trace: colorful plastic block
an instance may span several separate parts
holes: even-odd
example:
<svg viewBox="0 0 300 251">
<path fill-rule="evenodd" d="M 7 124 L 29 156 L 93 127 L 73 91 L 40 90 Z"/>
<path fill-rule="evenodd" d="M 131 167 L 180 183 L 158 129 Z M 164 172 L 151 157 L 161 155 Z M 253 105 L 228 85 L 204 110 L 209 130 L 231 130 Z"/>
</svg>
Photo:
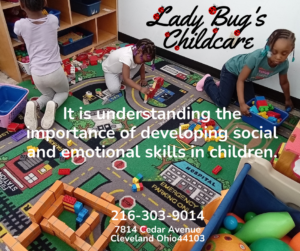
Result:
<svg viewBox="0 0 300 251">
<path fill-rule="evenodd" d="M 12 139 L 16 142 L 20 141 L 22 139 L 27 136 L 27 132 L 26 130 L 22 130 L 18 132 L 11 136 Z"/>
<path fill-rule="evenodd" d="M 213 146 L 209 146 L 208 148 L 208 152 L 209 152 L 215 148 Z"/>
<path fill-rule="evenodd" d="M 265 100 L 265 97 L 263 96 L 257 96 L 254 98 L 258 101 L 262 101 Z"/>
<path fill-rule="evenodd" d="M 75 204 L 77 201 L 77 199 L 71 196 L 67 195 L 65 195 L 63 199 L 63 203 L 66 203 L 71 205 L 75 205 Z"/>
<path fill-rule="evenodd" d="M 136 184 L 133 184 L 132 186 L 132 190 L 133 192 L 137 192 L 138 191 L 137 188 Z"/>
<path fill-rule="evenodd" d="M 268 117 L 268 120 L 272 122 L 273 123 L 277 123 L 277 119 L 273 117 Z"/>
<path fill-rule="evenodd" d="M 259 112 L 256 106 L 253 106 L 248 110 L 253 113 L 258 114 Z"/>
<path fill-rule="evenodd" d="M 82 218 L 78 217 L 76 219 L 76 223 L 82 224 L 84 221 Z"/>
<path fill-rule="evenodd" d="M 272 111 L 268 111 L 267 114 L 269 117 L 274 117 L 278 119 L 282 116 L 278 113 Z"/>
<path fill-rule="evenodd" d="M 270 111 L 274 110 L 274 106 L 272 104 L 268 104 L 268 107 Z"/>
<path fill-rule="evenodd" d="M 143 191 L 144 189 L 144 187 L 142 183 L 139 183 L 140 189 L 140 191 Z"/>
<path fill-rule="evenodd" d="M 193 131 L 196 126 L 196 124 L 191 124 L 188 129 L 189 130 Z"/>
<path fill-rule="evenodd" d="M 260 112 L 265 112 L 269 111 L 269 107 L 267 106 L 260 106 L 259 109 Z"/>
<path fill-rule="evenodd" d="M 222 167 L 218 165 L 218 166 L 215 167 L 212 171 L 213 174 L 217 175 L 222 169 Z"/>
<path fill-rule="evenodd" d="M 7 130 L 7 131 L 12 132 L 17 132 L 18 130 L 19 124 L 17 123 L 12 123 L 8 125 Z"/>
<path fill-rule="evenodd" d="M 214 129 L 217 131 L 220 129 L 219 125 L 218 127 L 217 125 Z"/>
<path fill-rule="evenodd" d="M 135 184 L 138 192 L 140 191 L 140 187 L 139 183 L 137 184 Z"/>
<path fill-rule="evenodd" d="M 266 100 L 257 100 L 256 103 L 257 108 L 261 107 L 262 106 L 267 106 L 268 108 L 268 104 Z"/>
<path fill-rule="evenodd" d="M 135 176 L 132 181 L 133 184 L 135 184 L 139 183 L 139 181 Z"/>
<path fill-rule="evenodd" d="M 140 174 L 136 175 L 136 178 L 140 181 L 144 180 L 143 179 L 143 175 L 139 173 Z"/>
<path fill-rule="evenodd" d="M 19 124 L 18 129 L 18 130 L 22 130 L 26 128 L 25 124 L 23 123 L 21 124 Z"/>
<path fill-rule="evenodd" d="M 79 213 L 83 208 L 83 204 L 81 202 L 77 201 L 74 205 L 74 209 L 76 214 L 80 214 Z"/>
<path fill-rule="evenodd" d="M 79 212 L 78 217 L 82 218 L 84 221 L 88 218 L 89 214 L 89 211 L 85 208 L 84 208 Z"/>
<path fill-rule="evenodd" d="M 67 145 L 70 146 L 71 146 L 75 143 L 71 140 L 69 140 L 68 142 L 67 140 Z"/>
<path fill-rule="evenodd" d="M 225 154 L 222 152 L 220 156 L 221 159 L 225 158 Z"/>
<path fill-rule="evenodd" d="M 70 169 L 59 169 L 58 174 L 61 175 L 69 175 L 70 173 Z"/>
</svg>

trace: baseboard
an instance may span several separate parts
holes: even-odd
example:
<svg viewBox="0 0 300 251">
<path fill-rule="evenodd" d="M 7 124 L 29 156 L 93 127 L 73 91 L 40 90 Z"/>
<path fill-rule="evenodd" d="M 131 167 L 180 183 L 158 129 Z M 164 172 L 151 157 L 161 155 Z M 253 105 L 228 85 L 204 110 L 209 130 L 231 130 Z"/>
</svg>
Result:
<svg viewBox="0 0 300 251">
<path fill-rule="evenodd" d="M 185 57 L 179 55 L 159 47 L 157 47 L 157 54 L 163 57 L 192 69 L 205 73 L 209 73 L 211 75 L 216 78 L 220 78 L 220 70 L 214 68 L 209 66 Z M 274 90 L 264 86 L 254 83 L 255 93 L 258 95 L 262 95 L 271 100 L 284 104 L 285 101 L 284 96 L 281 92 Z M 130 43 L 137 43 L 138 39 L 125 34 L 121 32 L 118 32 L 118 39 L 125 42 Z M 295 107 L 299 109 L 300 107 L 300 99 L 293 97 L 292 96 L 292 100 Z"/>
</svg>

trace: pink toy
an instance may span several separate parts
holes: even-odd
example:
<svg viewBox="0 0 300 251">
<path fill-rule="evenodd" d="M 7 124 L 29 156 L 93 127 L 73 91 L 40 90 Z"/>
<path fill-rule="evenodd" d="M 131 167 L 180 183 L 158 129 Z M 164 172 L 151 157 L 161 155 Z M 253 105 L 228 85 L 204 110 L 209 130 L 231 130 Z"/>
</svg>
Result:
<svg viewBox="0 0 300 251">
<path fill-rule="evenodd" d="M 285 150 L 293 153 L 297 155 L 291 166 L 292 169 L 295 175 L 299 178 L 300 178 L 300 121 L 292 133 L 285 147 Z"/>
</svg>

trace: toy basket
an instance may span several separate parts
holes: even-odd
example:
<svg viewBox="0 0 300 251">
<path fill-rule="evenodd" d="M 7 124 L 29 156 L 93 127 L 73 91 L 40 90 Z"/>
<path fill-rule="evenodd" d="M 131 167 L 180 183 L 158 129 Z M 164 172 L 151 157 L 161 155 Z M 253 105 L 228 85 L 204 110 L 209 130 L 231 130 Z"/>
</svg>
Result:
<svg viewBox="0 0 300 251">
<path fill-rule="evenodd" d="M 0 127 L 5 128 L 9 127 L 8 126 L 18 115 L 25 107 L 27 103 L 27 96 L 29 92 L 27 89 L 18 86 L 6 84 L 1 84 L 0 82 Z"/>
<path fill-rule="evenodd" d="M 253 113 L 251 113 L 251 117 L 248 117 L 243 115 L 242 118 L 243 121 L 260 130 L 265 131 L 267 130 L 274 131 L 274 127 L 278 127 L 282 125 L 284 121 L 288 118 L 289 114 L 288 113 L 277 108 L 274 108 L 274 112 L 279 113 L 282 119 L 283 120 L 279 123 L 274 123 L 269 120 L 262 117 L 257 114 Z M 255 98 L 247 102 L 247 105 L 251 107 L 252 106 L 252 102 L 255 101 Z"/>
<path fill-rule="evenodd" d="M 249 158 L 242 158 L 239 165 L 235 181 L 210 220 L 202 233 L 203 234 L 206 242 L 211 235 L 216 234 L 221 226 L 224 219 L 229 211 L 234 213 L 242 218 L 247 212 L 254 212 L 258 214 L 269 212 L 288 212 L 294 220 L 296 227 L 288 234 L 291 238 L 300 231 L 300 184 L 297 183 L 274 170 L 270 163 L 264 159 L 253 156 Z M 200 251 L 205 246 L 205 242 L 199 242 L 201 241 L 195 243 L 191 251 Z"/>
<path fill-rule="evenodd" d="M 31 75 L 30 67 L 30 63 L 23 63 L 19 61 L 18 62 L 19 66 L 22 72 L 28 75 Z"/>
</svg>

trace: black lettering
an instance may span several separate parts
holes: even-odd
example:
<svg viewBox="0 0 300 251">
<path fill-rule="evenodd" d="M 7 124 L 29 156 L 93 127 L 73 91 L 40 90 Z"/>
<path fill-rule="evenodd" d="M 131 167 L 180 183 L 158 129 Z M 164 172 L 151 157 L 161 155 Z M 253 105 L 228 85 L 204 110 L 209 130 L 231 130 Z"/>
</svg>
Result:
<svg viewBox="0 0 300 251">
<path fill-rule="evenodd" d="M 173 8 L 172 6 L 169 6 L 165 8 L 163 13 L 160 14 L 160 18 L 159 19 L 154 21 L 150 21 L 145 24 L 148 26 L 153 26 L 157 25 L 164 26 L 169 26 L 169 24 L 161 23 L 159 23 L 159 21 L 165 13 L 167 13 L 171 12 Z"/>
<path fill-rule="evenodd" d="M 263 20 L 261 20 L 261 18 L 265 18 L 268 16 L 266 14 L 262 14 L 264 15 L 260 15 L 257 19 L 257 22 L 260 22 L 255 24 L 257 25 L 255 26 L 261 26 L 265 24 L 265 21 Z"/>
<path fill-rule="evenodd" d="M 226 24 L 227 20 L 227 18 L 225 16 L 230 12 L 230 8 L 226 6 L 220 6 L 222 7 L 217 7 L 217 10 L 221 10 L 219 13 L 218 11 L 214 19 L 211 24 L 211 26 L 221 26 L 225 24 Z M 220 18 L 225 20 L 222 22 L 218 22 L 216 21 Z M 225 12 L 223 14 L 222 11 L 224 8 Z"/>
<path fill-rule="evenodd" d="M 171 32 L 170 31 L 170 36 L 167 38 L 165 38 L 164 43 L 164 47 L 166 48 L 170 48 L 174 47 L 177 43 L 177 41 L 170 45 L 167 45 L 168 39 L 171 38 L 172 35 L 175 34 L 174 37 L 176 38 L 183 32 L 179 29 L 177 29 L 175 30 Z"/>
<path fill-rule="evenodd" d="M 246 44 L 244 46 L 245 49 L 250 49 L 255 45 L 253 44 L 249 47 L 246 46 L 251 42 L 249 41 L 253 41 L 254 39 L 252 36 L 250 39 L 249 37 L 246 41 Z"/>
</svg>

